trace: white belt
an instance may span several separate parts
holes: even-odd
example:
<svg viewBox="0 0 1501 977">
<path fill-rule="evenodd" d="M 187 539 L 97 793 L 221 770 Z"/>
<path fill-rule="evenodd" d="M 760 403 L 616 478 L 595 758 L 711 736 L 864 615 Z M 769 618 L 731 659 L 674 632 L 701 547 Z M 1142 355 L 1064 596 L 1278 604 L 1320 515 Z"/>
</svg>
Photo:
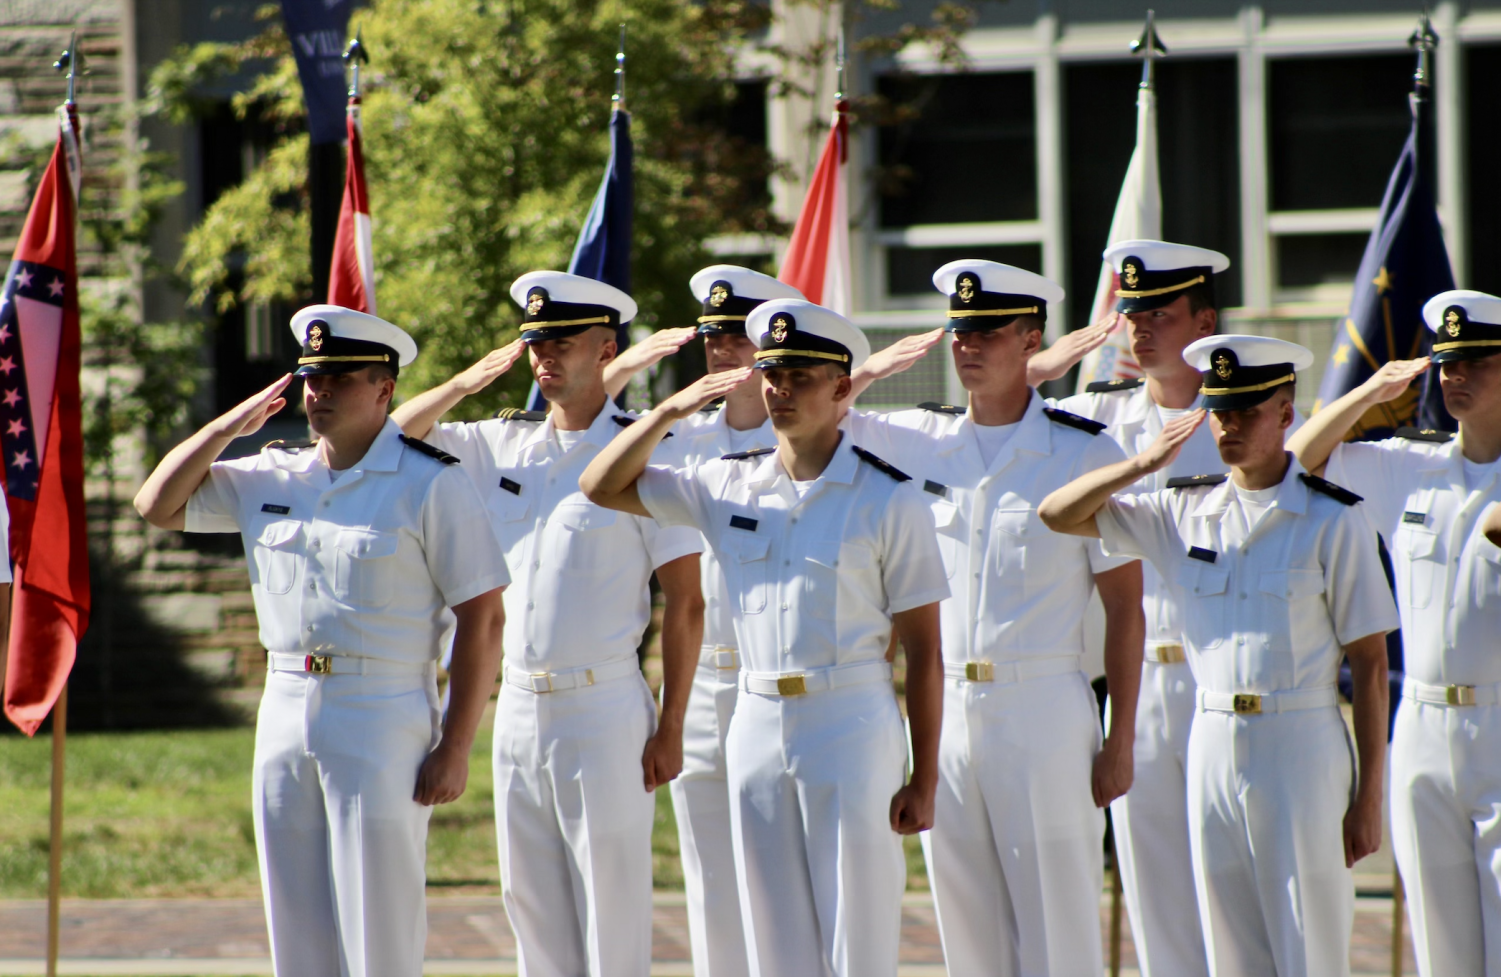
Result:
<svg viewBox="0 0 1501 977">
<path fill-rule="evenodd" d="M 437 665 L 433 662 L 406 662 L 351 655 L 310 655 L 267 652 L 267 671 L 307 673 L 317 675 L 344 674 L 387 675 L 394 674 L 418 675 L 427 672 L 434 672 Z"/>
<path fill-rule="evenodd" d="M 1201 688 L 1197 690 L 1198 710 L 1248 715 L 1288 712 L 1337 706 L 1338 698 L 1335 687 L 1328 686 L 1319 688 L 1268 693 L 1230 693 L 1212 692 Z"/>
<path fill-rule="evenodd" d="M 594 665 L 556 671 L 526 672 L 506 664 L 503 669 L 504 679 L 506 683 L 537 694 L 543 694 L 586 687 L 640 673 L 640 665 L 634 657 Z"/>
<path fill-rule="evenodd" d="M 886 661 L 873 661 L 848 665 L 791 672 L 763 672 L 741 671 L 739 683 L 741 690 L 762 695 L 795 696 L 807 693 L 831 690 L 836 688 L 883 681 L 889 683 L 892 677 L 892 666 Z"/>
<path fill-rule="evenodd" d="M 1178 664 L 1187 661 L 1183 645 L 1179 643 L 1162 642 L 1164 643 L 1147 644 L 1144 649 L 1144 661 L 1160 664 Z"/>
<path fill-rule="evenodd" d="M 1000 684 L 1013 684 L 1040 678 L 1061 675 L 1080 671 L 1081 655 L 1057 656 L 1000 663 L 984 661 L 956 662 L 944 662 L 944 672 L 946 677 L 973 682 L 994 682 Z"/>
<path fill-rule="evenodd" d="M 706 645 L 701 648 L 700 664 L 719 670 L 739 670 L 740 663 L 737 649 L 733 647 Z"/>
<path fill-rule="evenodd" d="M 1501 705 L 1501 683 L 1474 686 L 1468 685 L 1432 685 L 1404 677 L 1402 681 L 1402 697 L 1423 703 L 1456 706 Z"/>
</svg>

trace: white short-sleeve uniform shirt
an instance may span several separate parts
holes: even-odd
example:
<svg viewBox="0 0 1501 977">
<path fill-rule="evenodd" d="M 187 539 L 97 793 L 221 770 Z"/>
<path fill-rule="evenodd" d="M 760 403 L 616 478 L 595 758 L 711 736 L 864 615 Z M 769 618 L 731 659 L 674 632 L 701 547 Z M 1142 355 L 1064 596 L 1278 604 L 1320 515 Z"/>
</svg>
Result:
<svg viewBox="0 0 1501 977">
<path fill-rule="evenodd" d="M 1298 461 L 1293 460 L 1268 510 L 1255 522 L 1229 479 L 1216 485 L 1116 496 L 1095 517 L 1107 551 L 1149 559 L 1177 592 L 1184 614 L 1183 639 L 1196 682 L 1205 691 L 1220 693 L 1261 693 L 1334 687 L 1343 645 L 1368 635 L 1388 632 L 1397 626 L 1396 611 L 1379 561 L 1376 540 L 1360 511 L 1308 486 Z"/>
<path fill-rule="evenodd" d="M 1082 622 L 1094 586 L 1092 574 L 1108 571 L 1136 559 L 1106 556 L 1098 541 L 1053 533 L 1042 524 L 1035 509 L 1049 493 L 1089 471 L 1125 458 L 1115 441 L 1048 418 L 1045 402 L 1035 394 L 1011 436 L 987 466 L 969 416 L 919 409 L 883 414 L 852 412 L 847 422 L 855 441 L 911 474 L 935 521 L 945 574 L 953 594 L 941 611 L 944 657 L 947 662 L 983 661 L 1002 662 L 1083 652 Z"/>
<path fill-rule="evenodd" d="M 10 583 L 13 579 L 9 556 L 9 531 L 10 519 L 8 509 L 8 500 L 0 495 L 0 546 L 4 547 L 5 560 L 0 560 L 0 583 Z"/>
<path fill-rule="evenodd" d="M 499 544 L 485 526 L 483 503 L 463 472 L 403 443 L 398 425 L 389 419 L 365 456 L 350 469 L 332 474 L 315 446 L 288 451 L 270 445 L 255 456 L 216 463 L 188 502 L 184 528 L 190 532 L 240 532 L 244 541 L 263 646 L 271 653 L 351 655 L 418 664 L 437 661 L 448 621 L 445 610 L 510 582 Z"/>
<path fill-rule="evenodd" d="M 1330 480 L 1357 487 L 1367 500 L 1359 507 L 1371 524 L 1389 542 L 1403 627 L 1405 674 L 1430 685 L 1483 685 L 1501 682 L 1501 575 L 1501 551 L 1477 529 L 1488 507 L 1501 501 L 1501 463 L 1467 468 L 1457 439 L 1443 444 L 1395 438 L 1373 443 L 1345 443 L 1336 448 L 1326 469 Z"/>
<path fill-rule="evenodd" d="M 883 661 L 891 635 L 891 615 L 941 600 L 949 594 L 929 512 L 910 482 L 900 482 L 858 455 L 847 435 L 821 475 L 801 493 L 772 451 L 742 459 L 712 459 L 692 469 L 647 468 L 637 483 L 642 504 L 665 526 L 697 526 L 718 558 L 736 611 L 735 627 L 743 665 L 753 672 L 786 672 Z"/>
<path fill-rule="evenodd" d="M 437 425 L 427 440 L 462 459 L 462 467 L 480 489 L 515 582 L 504 594 L 507 617 L 503 650 L 509 667 L 528 672 L 558 671 L 634 657 L 649 618 L 648 581 L 656 567 L 702 550 L 702 540 L 690 529 L 661 530 L 655 521 L 595 506 L 579 491 L 578 479 L 589 463 L 634 418 L 609 404 L 566 450 L 556 435 L 552 421 L 498 420 Z"/>
</svg>

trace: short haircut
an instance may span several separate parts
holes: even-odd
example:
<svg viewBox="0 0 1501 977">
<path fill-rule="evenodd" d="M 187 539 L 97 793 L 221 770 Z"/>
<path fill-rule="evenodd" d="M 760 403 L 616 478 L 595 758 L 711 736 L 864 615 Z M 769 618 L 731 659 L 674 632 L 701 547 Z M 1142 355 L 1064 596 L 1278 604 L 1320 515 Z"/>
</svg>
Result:
<svg viewBox="0 0 1501 977">
<path fill-rule="evenodd" d="M 378 384 L 382 379 L 389 378 L 394 382 L 398 379 L 399 368 L 386 363 L 371 365 L 368 369 L 368 379 L 373 384 Z"/>
<path fill-rule="evenodd" d="M 1188 288 L 1185 293 L 1189 301 L 1189 312 L 1195 315 L 1206 309 L 1218 310 L 1214 289 L 1212 281 L 1204 281 Z"/>
<path fill-rule="evenodd" d="M 1023 335 L 1032 331 L 1045 331 L 1045 321 L 1042 316 L 1034 314 L 1026 314 L 1015 317 L 1012 321 L 1017 327 L 1017 333 Z"/>
</svg>

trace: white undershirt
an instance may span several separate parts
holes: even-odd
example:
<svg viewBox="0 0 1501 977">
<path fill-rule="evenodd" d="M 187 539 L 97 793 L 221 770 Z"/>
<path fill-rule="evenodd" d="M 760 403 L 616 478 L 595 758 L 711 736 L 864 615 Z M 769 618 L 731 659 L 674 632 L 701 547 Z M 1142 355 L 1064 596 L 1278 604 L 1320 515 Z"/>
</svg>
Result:
<svg viewBox="0 0 1501 977">
<path fill-rule="evenodd" d="M 586 430 L 563 430 L 554 428 L 554 433 L 559 445 L 565 453 L 582 439 L 587 432 Z"/>
<path fill-rule="evenodd" d="M 760 428 L 753 428 L 741 431 L 727 426 L 728 442 L 732 453 L 744 450 L 758 432 Z"/>
<path fill-rule="evenodd" d="M 793 479 L 792 483 L 800 499 L 803 498 L 818 480 L 817 478 L 809 480 L 799 480 Z"/>
<path fill-rule="evenodd" d="M 1483 486 L 1496 471 L 1501 462 L 1481 463 L 1473 462 L 1467 459 L 1463 459 L 1464 477 L 1467 490 L 1473 491 Z"/>
<path fill-rule="evenodd" d="M 1239 500 L 1247 522 L 1247 532 L 1253 530 L 1274 502 L 1281 484 L 1258 490 L 1243 489 L 1232 482 L 1232 488 Z"/>
<path fill-rule="evenodd" d="M 975 423 L 974 428 L 984 463 L 987 467 L 992 464 L 996 457 L 1012 436 L 1021 422 L 1002 425 L 982 425 Z"/>
</svg>

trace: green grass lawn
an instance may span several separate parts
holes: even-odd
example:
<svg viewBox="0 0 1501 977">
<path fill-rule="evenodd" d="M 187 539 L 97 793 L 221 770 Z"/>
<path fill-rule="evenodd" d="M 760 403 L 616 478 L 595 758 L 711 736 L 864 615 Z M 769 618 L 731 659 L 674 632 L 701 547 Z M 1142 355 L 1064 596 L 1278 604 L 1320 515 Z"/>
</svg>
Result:
<svg viewBox="0 0 1501 977">
<path fill-rule="evenodd" d="M 64 896 L 85 898 L 258 896 L 259 887 L 249 800 L 253 729 L 69 735 L 65 797 Z M 43 898 L 46 890 L 49 797 L 50 739 L 0 735 L 0 898 Z M 492 822 L 493 786 L 489 757 L 491 724 L 486 721 L 473 751 L 468 790 L 458 802 L 436 808 L 431 824 L 428 860 L 429 887 L 436 893 L 498 894 L 496 853 Z M 676 828 L 668 791 L 660 789 L 653 832 L 654 883 L 660 889 L 682 888 Z M 914 837 L 906 843 L 910 888 L 927 888 L 921 852 Z"/>
</svg>

